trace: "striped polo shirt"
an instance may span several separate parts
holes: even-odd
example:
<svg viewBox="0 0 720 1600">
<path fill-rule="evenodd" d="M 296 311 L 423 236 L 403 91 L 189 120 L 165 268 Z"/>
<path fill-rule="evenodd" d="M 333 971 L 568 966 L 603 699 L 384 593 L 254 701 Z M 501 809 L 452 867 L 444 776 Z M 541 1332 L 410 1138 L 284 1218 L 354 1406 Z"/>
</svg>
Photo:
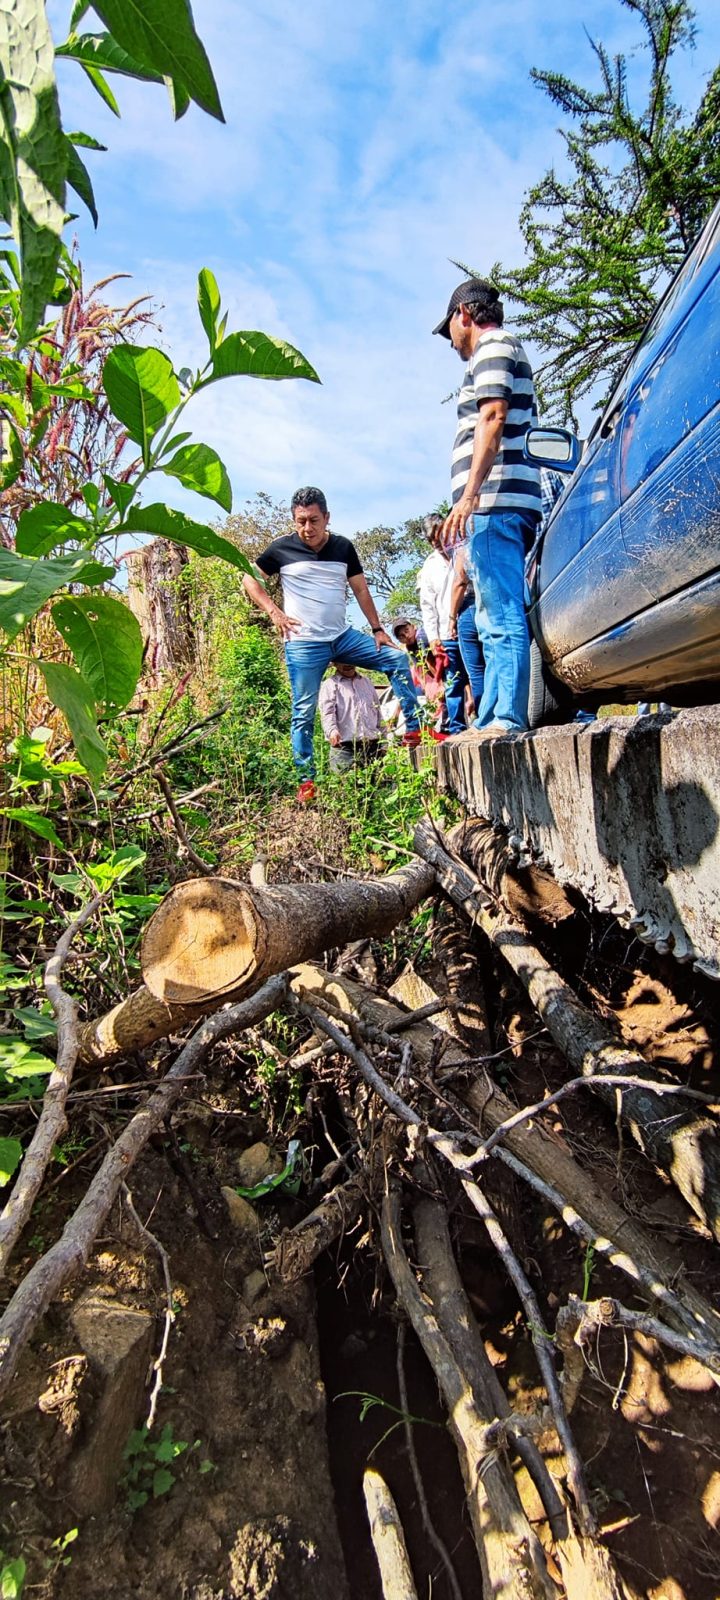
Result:
<svg viewBox="0 0 720 1600">
<path fill-rule="evenodd" d="M 300 628 L 292 633 L 292 641 L 332 641 L 346 629 L 346 594 L 348 579 L 362 573 L 362 565 L 354 545 L 344 536 L 331 534 L 319 551 L 312 551 L 295 532 L 276 539 L 257 559 L 257 565 L 265 576 L 281 575 L 284 612 L 301 623 Z"/>
<path fill-rule="evenodd" d="M 531 369 L 522 344 L 516 337 L 500 327 L 490 327 L 481 333 L 477 346 L 466 368 L 458 400 L 458 422 L 452 457 L 452 502 L 459 500 L 469 478 L 479 402 L 492 399 L 505 399 L 509 405 L 500 448 L 490 471 L 480 489 L 478 509 L 481 514 L 497 511 L 540 513 L 540 470 L 524 460 L 524 440 L 527 430 L 537 423 L 537 410 Z"/>
</svg>

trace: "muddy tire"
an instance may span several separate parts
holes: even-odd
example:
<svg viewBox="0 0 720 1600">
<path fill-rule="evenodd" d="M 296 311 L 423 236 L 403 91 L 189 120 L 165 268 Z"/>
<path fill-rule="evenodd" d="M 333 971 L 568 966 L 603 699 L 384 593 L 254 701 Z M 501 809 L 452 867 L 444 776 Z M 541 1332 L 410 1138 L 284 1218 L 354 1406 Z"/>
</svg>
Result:
<svg viewBox="0 0 720 1600">
<path fill-rule="evenodd" d="M 533 638 L 530 645 L 530 680 L 528 704 L 528 724 L 531 729 L 567 720 L 572 716 L 573 701 L 569 691 L 554 677 L 542 656 L 537 641 Z"/>
</svg>

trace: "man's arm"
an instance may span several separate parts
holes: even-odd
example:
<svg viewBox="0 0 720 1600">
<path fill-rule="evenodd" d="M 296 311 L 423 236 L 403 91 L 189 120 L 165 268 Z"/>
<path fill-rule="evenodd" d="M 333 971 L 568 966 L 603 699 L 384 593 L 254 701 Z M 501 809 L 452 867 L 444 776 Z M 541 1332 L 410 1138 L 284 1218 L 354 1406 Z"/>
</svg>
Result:
<svg viewBox="0 0 720 1600">
<path fill-rule="evenodd" d="M 427 571 L 425 565 L 421 570 L 418 582 L 419 598 L 422 621 L 429 643 L 429 648 L 435 651 L 441 646 L 440 623 L 439 618 L 438 599 L 432 567 Z"/>
<path fill-rule="evenodd" d="M 461 497 L 453 507 L 444 524 L 443 532 L 446 541 L 451 542 L 464 537 L 466 521 L 475 508 L 475 503 L 481 487 L 491 469 L 501 445 L 508 408 L 507 400 L 498 398 L 485 400 L 478 403 L 478 418 L 475 429 L 472 459 L 469 476 Z"/>
<path fill-rule="evenodd" d="M 242 579 L 242 584 L 244 591 L 253 604 L 266 614 L 285 640 L 291 640 L 295 631 L 301 626 L 298 620 L 286 615 L 274 602 L 259 580 L 245 573 Z"/>
<path fill-rule="evenodd" d="M 453 582 L 450 597 L 450 637 L 457 640 L 457 625 L 458 615 L 468 587 L 468 579 L 466 565 L 466 548 L 462 545 L 455 551 L 454 561 Z"/>
<path fill-rule="evenodd" d="M 384 645 L 397 651 L 397 645 L 389 636 L 381 625 L 377 609 L 371 595 L 364 574 L 357 574 L 348 578 L 349 585 L 362 612 L 372 629 L 376 647 L 379 648 Z"/>
</svg>

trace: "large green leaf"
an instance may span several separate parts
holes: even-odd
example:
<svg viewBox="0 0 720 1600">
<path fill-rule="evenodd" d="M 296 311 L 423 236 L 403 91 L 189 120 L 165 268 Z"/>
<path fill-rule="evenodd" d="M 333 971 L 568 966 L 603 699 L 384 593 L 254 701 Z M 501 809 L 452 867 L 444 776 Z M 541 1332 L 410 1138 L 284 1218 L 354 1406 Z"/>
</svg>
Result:
<svg viewBox="0 0 720 1600">
<path fill-rule="evenodd" d="M 88 567 L 87 557 L 82 553 L 41 560 L 18 556 L 15 552 L 0 548 L 0 630 L 11 639 L 15 638 L 43 605 L 60 589 L 70 583 L 84 580 Z"/>
<path fill-rule="evenodd" d="M 197 443 L 179 448 L 169 462 L 163 464 L 162 471 L 175 477 L 186 487 L 216 502 L 229 513 L 232 508 L 232 490 L 225 466 L 215 451 L 209 446 Z"/>
<path fill-rule="evenodd" d="M 21 5 L 12 0 L 0 0 L 0 215 L 8 222 L 21 256 L 21 303 L 22 341 L 27 342 L 36 331 L 53 292 L 65 215 L 66 146 L 62 131 L 54 72 L 54 49 L 43 0 L 27 0 Z"/>
<path fill-rule="evenodd" d="M 124 530 L 168 538 L 176 543 L 183 544 L 205 557 L 219 557 L 246 573 L 254 576 L 254 568 L 246 556 L 236 546 L 204 524 L 197 523 L 180 512 L 159 503 L 146 507 L 132 508 L 124 524 Z"/>
<path fill-rule="evenodd" d="M 67 181 L 70 186 L 86 206 L 90 213 L 96 229 L 98 225 L 98 216 L 90 174 L 71 141 L 66 138 L 67 152 Z"/>
<path fill-rule="evenodd" d="M 93 0 L 93 7 L 120 46 L 140 62 L 181 85 L 199 106 L 220 121 L 224 120 L 217 89 L 207 55 L 194 27 L 192 13 L 188 0 L 99 0 L 98 4 Z"/>
<path fill-rule="evenodd" d="M 19 518 L 16 537 L 16 550 L 19 555 L 44 556 L 57 547 L 63 545 L 70 540 L 86 541 L 90 535 L 90 526 L 70 510 L 54 502 L 43 501 L 25 510 Z"/>
<path fill-rule="evenodd" d="M 305 378 L 319 384 L 320 379 L 312 366 L 297 349 L 288 343 L 258 331 L 241 331 L 229 335 L 214 350 L 212 365 L 212 375 L 206 379 L 206 383 L 222 378 L 235 375 L 244 375 L 267 379 Z"/>
<path fill-rule="evenodd" d="M 145 81 L 163 82 L 162 74 L 142 62 L 135 59 L 117 43 L 109 32 L 78 35 L 71 33 L 67 40 L 56 49 L 56 56 L 74 60 L 86 67 L 111 72 Z"/>
<path fill-rule="evenodd" d="M 80 671 L 92 690 L 96 701 L 109 711 L 125 706 L 133 696 L 141 672 L 143 645 L 142 634 L 136 618 L 124 603 L 109 596 L 95 595 L 91 596 L 64 596 L 53 607 L 53 619 L 63 639 L 70 649 Z"/>
<path fill-rule="evenodd" d="M 202 268 L 198 277 L 198 305 L 201 322 L 208 338 L 211 354 L 215 351 L 217 340 L 217 321 L 221 303 L 220 294 L 216 280 L 209 268 Z"/>
<path fill-rule="evenodd" d="M 119 344 L 108 355 L 103 368 L 103 384 L 114 416 L 124 424 L 131 438 L 142 446 L 144 461 L 148 462 L 150 441 L 168 415 L 180 402 L 181 397 L 178 382 L 171 363 L 166 355 L 156 348 Z"/>
<path fill-rule="evenodd" d="M 37 808 L 29 806 L 22 807 L 5 807 L 0 810 L 0 815 L 22 823 L 26 828 L 60 848 L 64 848 L 51 820 Z"/>
<path fill-rule="evenodd" d="M 85 680 L 77 671 L 63 663 L 39 662 L 50 700 L 64 715 L 68 724 L 78 756 L 93 780 L 98 781 L 102 776 L 108 761 L 108 752 L 98 731 L 92 692 Z"/>
</svg>

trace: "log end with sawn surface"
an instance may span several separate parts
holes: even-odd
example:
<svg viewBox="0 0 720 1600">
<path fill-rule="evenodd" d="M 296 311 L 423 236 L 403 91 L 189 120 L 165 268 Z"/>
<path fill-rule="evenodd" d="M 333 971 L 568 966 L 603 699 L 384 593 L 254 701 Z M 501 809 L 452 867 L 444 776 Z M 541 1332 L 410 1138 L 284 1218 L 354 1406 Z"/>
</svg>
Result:
<svg viewBox="0 0 720 1600">
<path fill-rule="evenodd" d="M 630 715 L 544 728 L 526 734 L 448 743 L 432 751 L 440 788 L 454 794 L 471 813 L 503 829 L 519 860 L 550 867 L 559 885 L 572 885 L 599 910 L 611 912 L 643 939 L 714 978 L 720 978 L 720 708 L 710 707 L 640 718 Z"/>
</svg>

